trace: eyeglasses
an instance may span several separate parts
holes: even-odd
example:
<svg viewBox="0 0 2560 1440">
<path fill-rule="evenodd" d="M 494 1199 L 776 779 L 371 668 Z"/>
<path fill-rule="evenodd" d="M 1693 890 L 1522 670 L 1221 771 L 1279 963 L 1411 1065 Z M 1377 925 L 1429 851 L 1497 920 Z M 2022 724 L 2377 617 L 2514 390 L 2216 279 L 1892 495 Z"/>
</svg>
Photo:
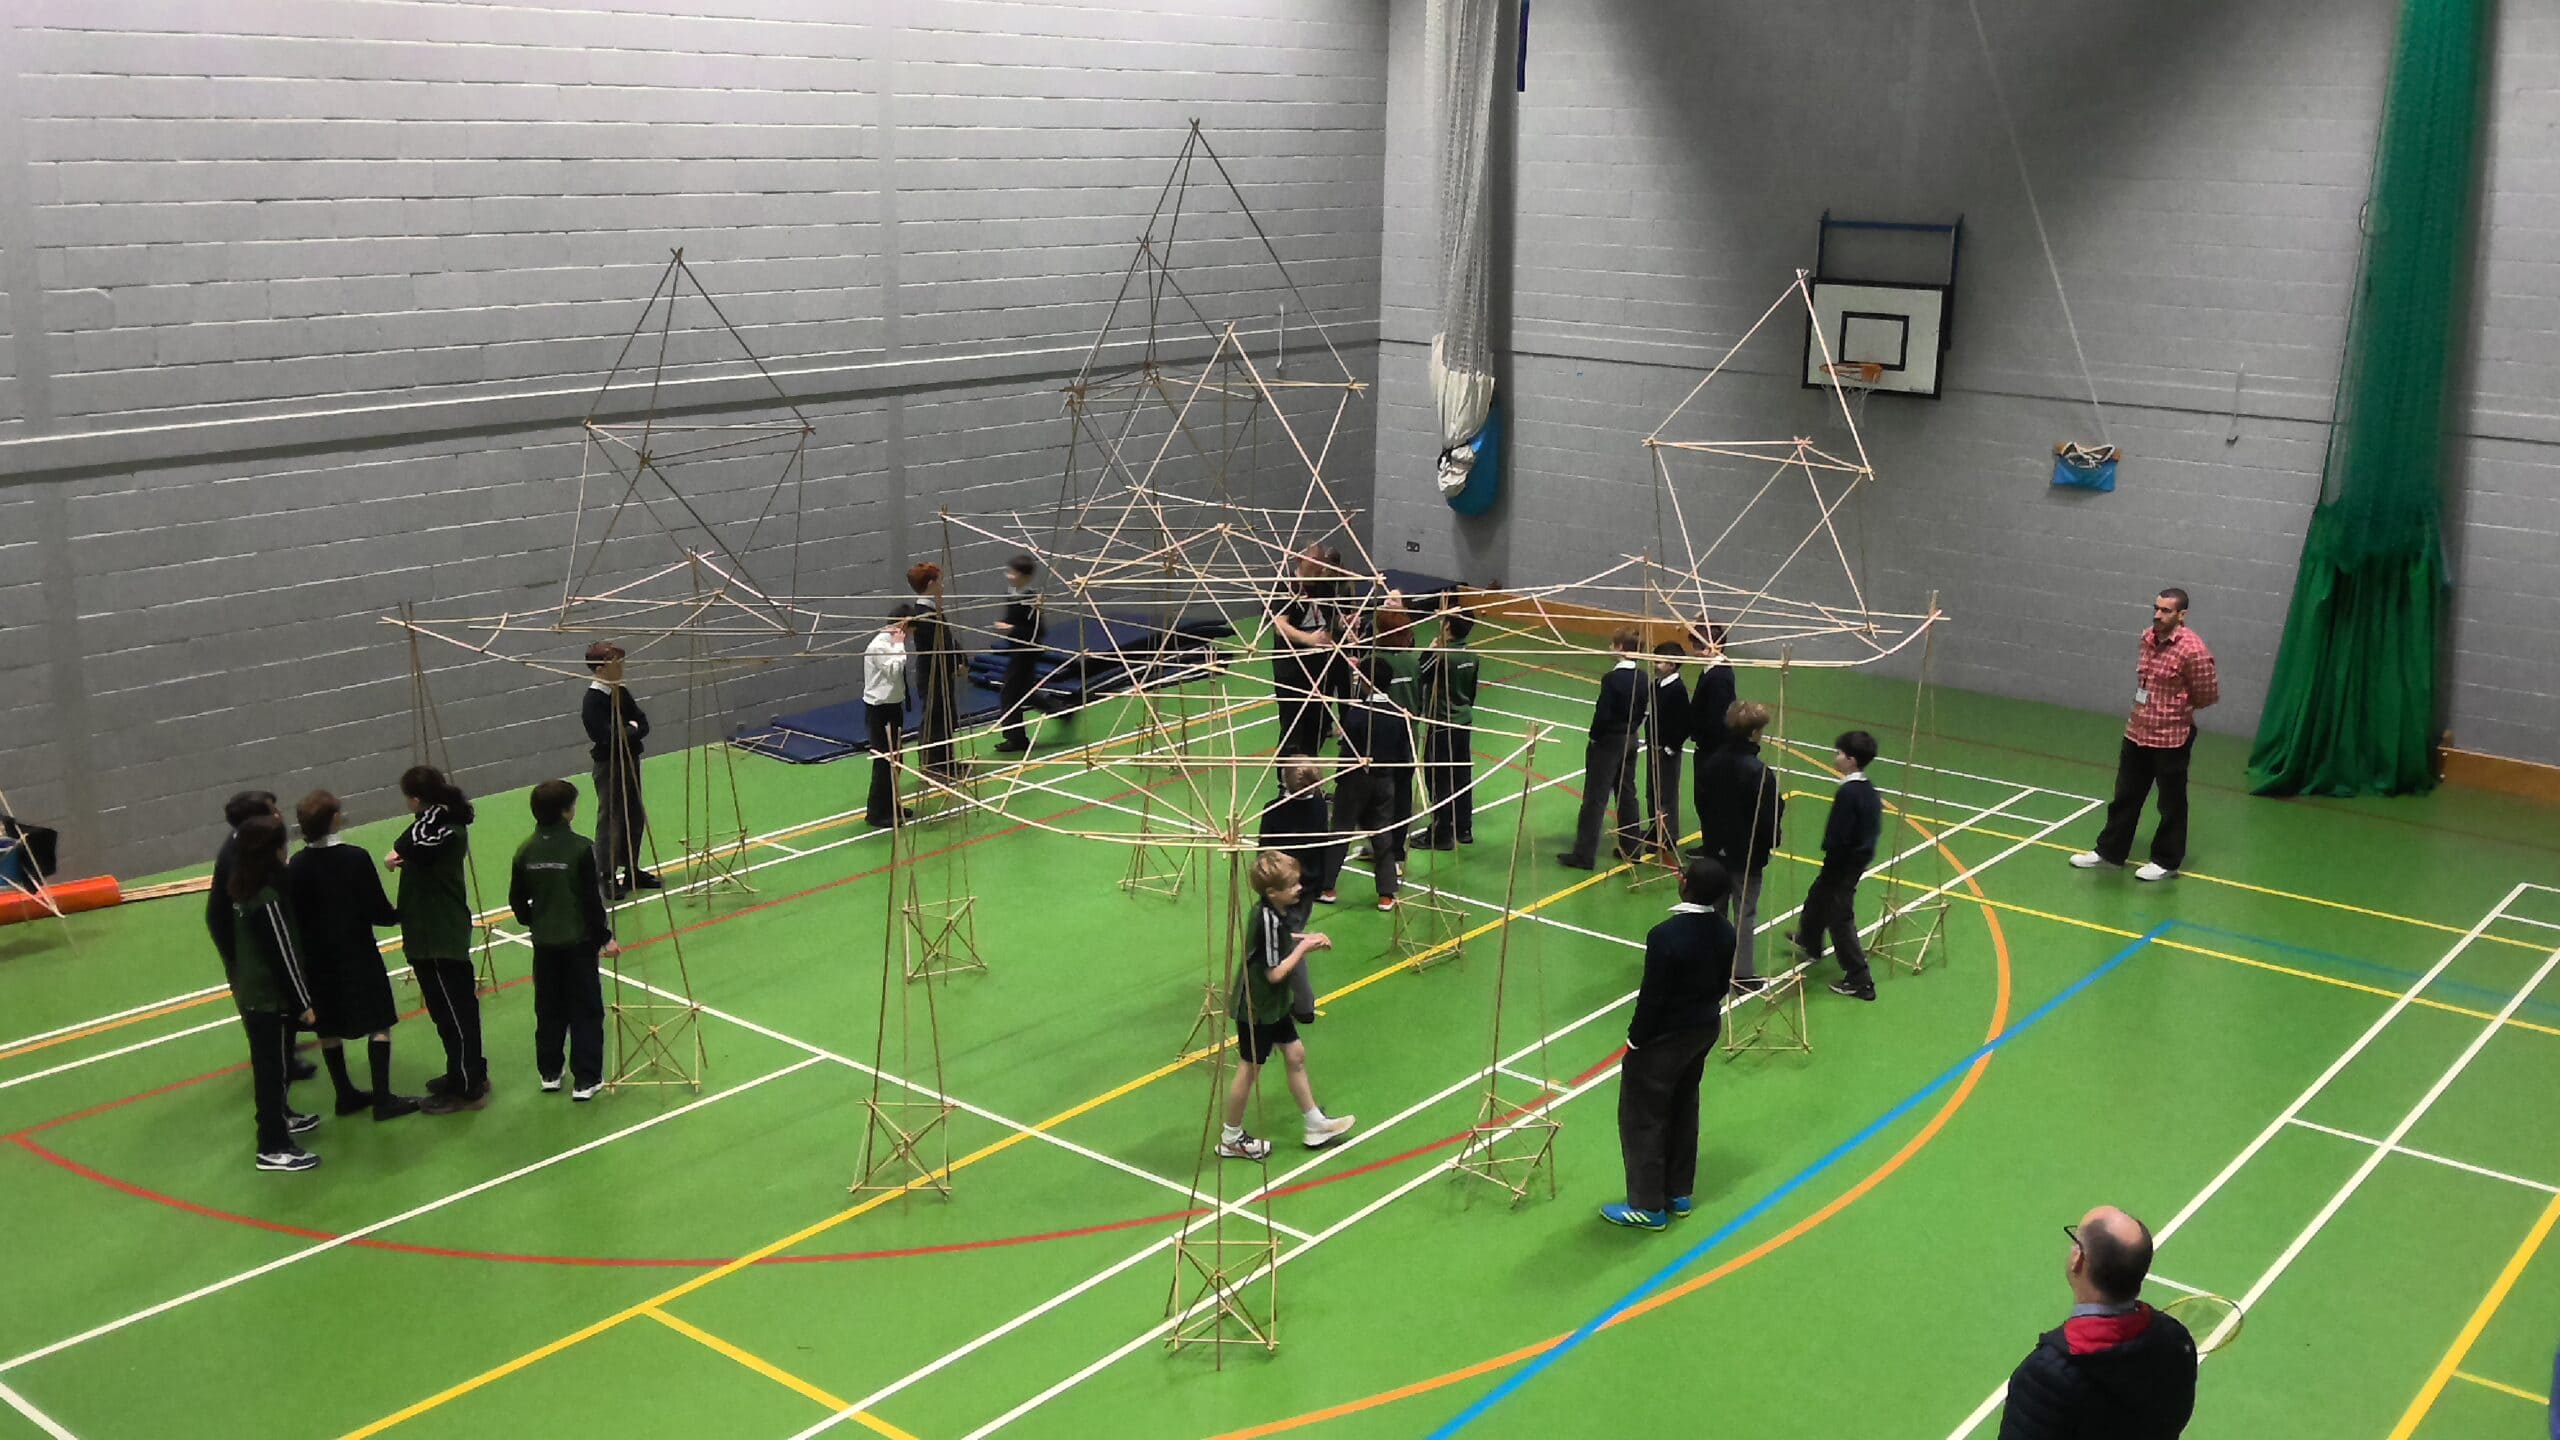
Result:
<svg viewBox="0 0 2560 1440">
<path fill-rule="evenodd" d="M 2082 1248 L 2077 1236 L 2077 1223 L 2067 1224 L 2061 1227 L 2075 1249 Z"/>
</svg>

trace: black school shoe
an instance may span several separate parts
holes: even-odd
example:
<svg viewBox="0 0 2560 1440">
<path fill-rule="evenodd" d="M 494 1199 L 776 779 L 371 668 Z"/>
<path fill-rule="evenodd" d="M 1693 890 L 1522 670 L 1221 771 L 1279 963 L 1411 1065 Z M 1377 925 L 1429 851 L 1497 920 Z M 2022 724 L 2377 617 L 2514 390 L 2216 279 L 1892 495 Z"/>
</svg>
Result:
<svg viewBox="0 0 2560 1440">
<path fill-rule="evenodd" d="M 418 1099 L 392 1094 L 384 1093 L 377 1095 L 373 1107 L 373 1117 L 377 1122 L 399 1118 L 420 1112 L 422 1105 Z"/>
<path fill-rule="evenodd" d="M 1587 871 L 1595 869 L 1594 862 L 1569 853 L 1563 853 L 1555 856 L 1557 863 L 1567 868 Z"/>
<path fill-rule="evenodd" d="M 635 874 L 633 882 L 636 888 L 643 890 L 659 890 L 664 888 L 664 880 L 654 872 L 640 871 Z"/>
<path fill-rule="evenodd" d="M 287 1073 L 289 1082 L 307 1080 L 315 1077 L 318 1073 L 318 1067 L 307 1061 L 296 1059 L 290 1062 Z"/>
<path fill-rule="evenodd" d="M 378 1098 L 372 1093 L 365 1091 L 352 1091 L 340 1096 L 335 1103 L 335 1114 L 341 1117 L 353 1115 L 375 1107 Z"/>
</svg>

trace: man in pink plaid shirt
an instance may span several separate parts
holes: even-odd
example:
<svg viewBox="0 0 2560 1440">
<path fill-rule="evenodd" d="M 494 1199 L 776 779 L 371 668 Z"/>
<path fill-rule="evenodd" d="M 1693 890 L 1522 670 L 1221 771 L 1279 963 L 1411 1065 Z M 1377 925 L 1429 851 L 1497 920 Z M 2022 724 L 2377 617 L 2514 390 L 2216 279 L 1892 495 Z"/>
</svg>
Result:
<svg viewBox="0 0 2560 1440">
<path fill-rule="evenodd" d="M 2145 801 L 2156 782 L 2159 794 L 2159 817 L 2148 861 L 2135 872 L 2140 881 L 2157 881 L 2179 873 L 2186 846 L 2188 808 L 2187 785 L 2195 735 L 2194 712 L 2219 701 L 2216 661 L 2203 640 L 2185 624 L 2190 599 L 2184 590 L 2170 587 L 2156 595 L 2151 626 L 2139 641 L 2133 706 L 2121 746 L 2114 795 L 2094 849 L 2070 857 L 2074 867 L 2121 866 L 2128 860 Z"/>
</svg>

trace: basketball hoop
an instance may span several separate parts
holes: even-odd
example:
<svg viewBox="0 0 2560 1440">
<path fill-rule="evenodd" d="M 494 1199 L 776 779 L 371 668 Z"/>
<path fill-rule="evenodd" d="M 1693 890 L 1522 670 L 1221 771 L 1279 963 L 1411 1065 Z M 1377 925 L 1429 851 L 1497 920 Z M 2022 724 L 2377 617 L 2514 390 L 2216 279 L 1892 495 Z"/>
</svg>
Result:
<svg viewBox="0 0 2560 1440">
<path fill-rule="evenodd" d="M 1837 389 L 1841 407 L 1846 409 L 1846 423 L 1854 424 L 1862 419 L 1867 397 L 1879 387 L 1885 368 L 1880 362 L 1851 361 L 1826 363 L 1820 368 Z M 1838 418 L 1838 409 L 1833 409 L 1834 418 Z"/>
</svg>

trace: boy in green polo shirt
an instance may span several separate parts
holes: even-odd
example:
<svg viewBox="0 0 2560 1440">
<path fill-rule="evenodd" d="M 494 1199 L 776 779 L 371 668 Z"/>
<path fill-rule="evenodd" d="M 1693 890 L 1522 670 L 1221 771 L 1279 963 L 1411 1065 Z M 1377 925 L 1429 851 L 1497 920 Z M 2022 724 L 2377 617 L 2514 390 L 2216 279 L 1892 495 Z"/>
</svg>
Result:
<svg viewBox="0 0 2560 1440">
<path fill-rule="evenodd" d="M 572 783 L 554 778 L 535 785 L 529 802 L 537 830 L 519 847 L 513 861 L 508 903 L 517 921 L 527 927 L 532 942 L 537 1066 L 542 1091 L 557 1092 L 562 1086 L 563 1042 L 566 1038 L 574 1102 L 590 1101 L 603 1085 L 603 1010 L 599 957 L 618 955 L 591 842 L 570 827 L 579 792 Z"/>
</svg>

